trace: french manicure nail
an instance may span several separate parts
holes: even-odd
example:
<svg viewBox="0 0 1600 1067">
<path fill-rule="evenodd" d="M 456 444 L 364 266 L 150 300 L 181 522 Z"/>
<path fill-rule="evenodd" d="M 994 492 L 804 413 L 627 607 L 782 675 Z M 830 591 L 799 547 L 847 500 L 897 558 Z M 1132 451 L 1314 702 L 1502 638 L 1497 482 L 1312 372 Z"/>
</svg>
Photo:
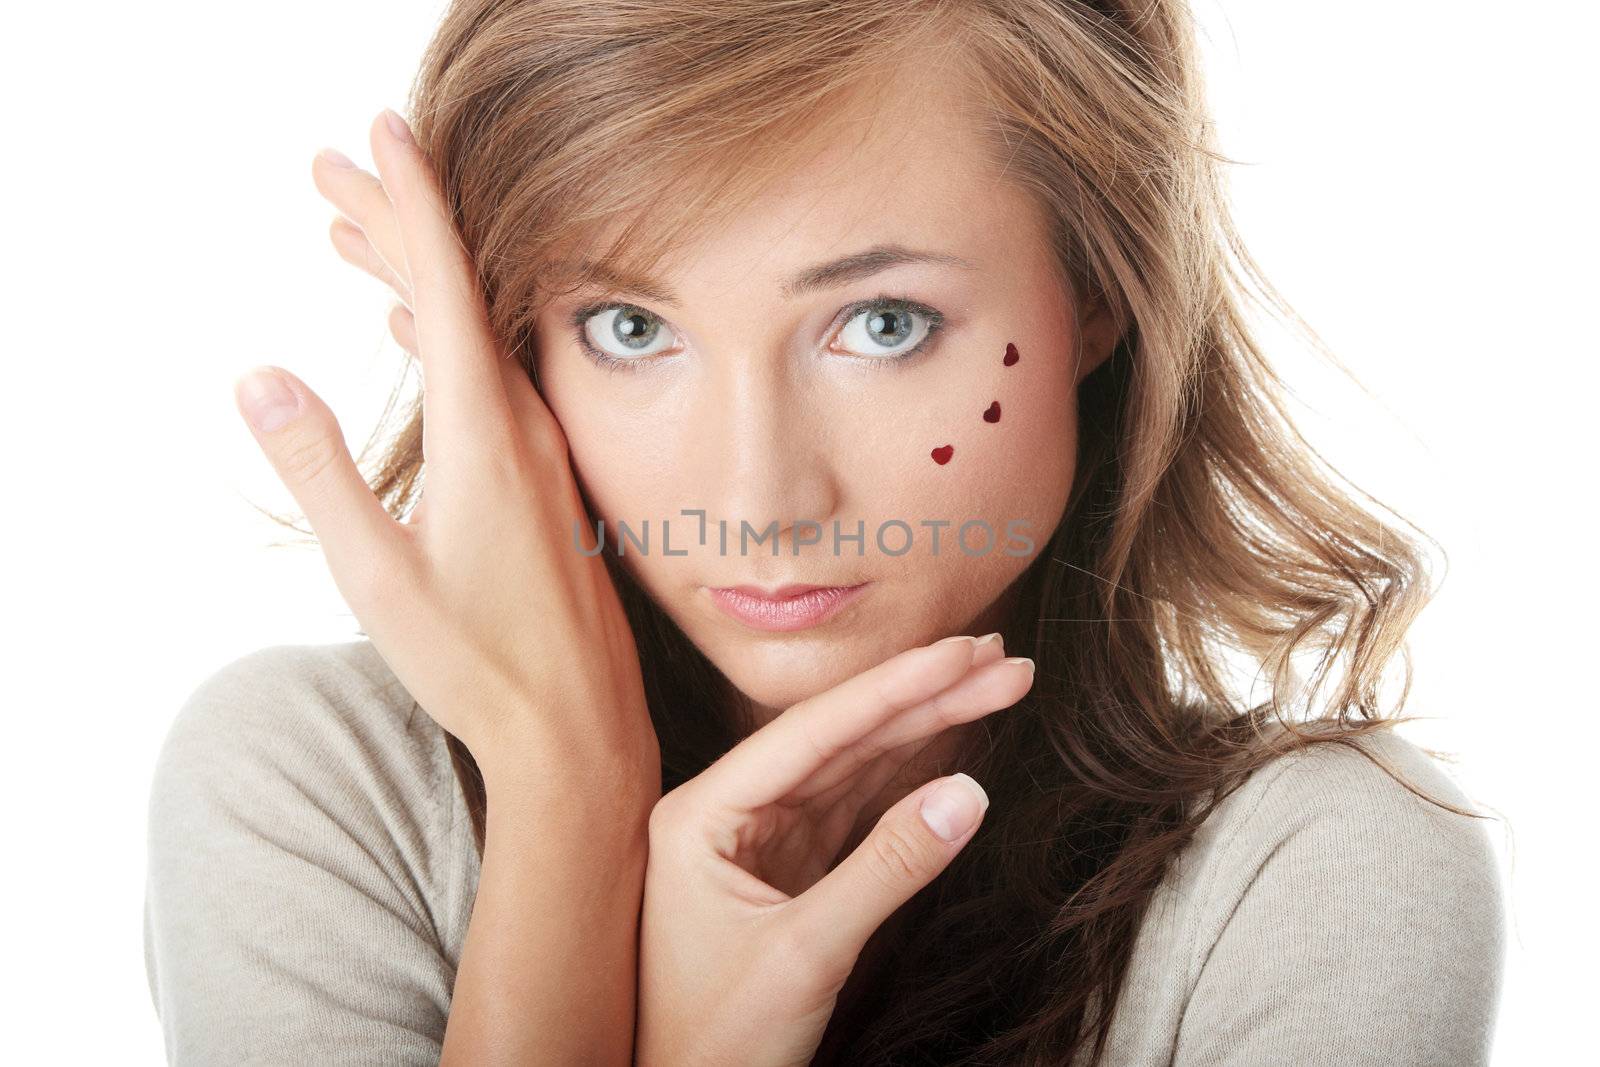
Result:
<svg viewBox="0 0 1600 1067">
<path fill-rule="evenodd" d="M 944 638 L 934 644 L 939 645 L 960 641 L 967 641 L 976 643 L 976 639 L 968 635 L 958 635 Z"/>
<path fill-rule="evenodd" d="M 273 432 L 294 418 L 299 408 L 298 398 L 279 375 L 266 368 L 256 368 L 237 379 L 236 395 L 246 417 L 258 431 L 266 433 Z"/>
<path fill-rule="evenodd" d="M 385 108 L 384 114 L 389 128 L 396 138 L 405 143 L 415 144 L 410 128 L 402 117 L 392 109 Z"/>
<path fill-rule="evenodd" d="M 977 640 L 976 645 L 981 647 L 995 641 L 1000 640 L 1002 635 L 998 632 L 993 632 Z"/>
<path fill-rule="evenodd" d="M 925 822 L 936 835 L 946 842 L 953 842 L 968 832 L 979 820 L 988 807 L 988 799 L 985 791 L 974 779 L 962 772 L 958 772 L 927 795 L 920 805 L 920 812 Z"/>
<path fill-rule="evenodd" d="M 1026 664 L 1031 672 L 1036 666 L 1033 659 L 1026 657 L 1008 657 L 1001 662 L 1016 664 Z"/>
<path fill-rule="evenodd" d="M 325 147 L 318 153 L 320 157 L 335 166 L 348 169 L 353 169 L 357 166 L 351 159 L 332 147 Z"/>
</svg>

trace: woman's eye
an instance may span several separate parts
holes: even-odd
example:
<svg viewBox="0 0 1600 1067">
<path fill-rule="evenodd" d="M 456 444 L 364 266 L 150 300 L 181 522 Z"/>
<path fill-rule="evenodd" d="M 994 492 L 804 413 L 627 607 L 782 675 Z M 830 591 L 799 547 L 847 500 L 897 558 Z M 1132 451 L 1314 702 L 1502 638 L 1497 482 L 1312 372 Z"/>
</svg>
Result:
<svg viewBox="0 0 1600 1067">
<path fill-rule="evenodd" d="M 641 308 L 624 304 L 614 304 L 595 309 L 586 309 L 580 313 L 579 326 L 583 340 L 592 351 L 610 359 L 628 361 L 655 354 L 671 346 L 671 333 L 660 318 Z"/>
<path fill-rule="evenodd" d="M 900 358 L 917 349 L 932 330 L 939 326 L 937 313 L 916 309 L 904 302 L 881 299 L 862 306 L 859 312 L 846 322 L 839 335 L 843 347 L 857 355 L 880 358 Z"/>
<path fill-rule="evenodd" d="M 929 336 L 940 328 L 944 316 L 936 310 L 898 297 L 882 295 L 845 309 L 850 316 L 840 330 L 835 344 L 850 354 L 880 365 L 902 362 L 926 347 Z M 582 307 L 572 316 L 579 343 L 595 361 L 610 369 L 635 369 L 652 357 L 674 347 L 675 337 L 663 319 L 643 308 L 623 302 Z"/>
</svg>

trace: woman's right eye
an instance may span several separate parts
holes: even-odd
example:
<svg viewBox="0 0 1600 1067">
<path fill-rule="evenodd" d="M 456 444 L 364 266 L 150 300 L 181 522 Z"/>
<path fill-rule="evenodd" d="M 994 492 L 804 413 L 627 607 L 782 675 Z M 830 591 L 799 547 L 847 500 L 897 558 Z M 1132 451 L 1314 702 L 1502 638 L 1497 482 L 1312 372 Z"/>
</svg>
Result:
<svg viewBox="0 0 1600 1067">
<path fill-rule="evenodd" d="M 661 319 L 644 309 L 628 304 L 612 303 L 581 308 L 574 316 L 580 344 L 595 358 L 606 364 L 635 362 L 671 347 L 672 334 Z"/>
</svg>

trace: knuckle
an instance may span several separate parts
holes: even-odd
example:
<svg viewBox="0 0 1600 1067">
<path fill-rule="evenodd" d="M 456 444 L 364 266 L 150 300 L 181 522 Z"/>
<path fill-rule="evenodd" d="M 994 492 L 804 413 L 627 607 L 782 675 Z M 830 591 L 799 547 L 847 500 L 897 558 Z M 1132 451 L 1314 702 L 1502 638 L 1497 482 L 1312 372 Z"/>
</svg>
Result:
<svg viewBox="0 0 1600 1067">
<path fill-rule="evenodd" d="M 285 444 L 277 453 L 277 464 L 280 471 L 290 480 L 300 483 L 313 483 L 325 477 L 339 459 L 340 442 L 320 427 L 297 436 Z"/>
<path fill-rule="evenodd" d="M 681 790 L 674 790 L 660 797 L 653 807 L 648 819 L 648 832 L 652 839 L 660 838 L 664 839 L 675 834 L 683 824 L 684 816 L 682 810 L 684 803 L 680 795 Z"/>
<path fill-rule="evenodd" d="M 915 839 L 899 827 L 885 827 L 871 837 L 874 862 L 869 865 L 885 882 L 891 888 L 902 888 L 907 881 L 921 879 L 926 873 L 928 861 L 924 850 Z"/>
<path fill-rule="evenodd" d="M 931 702 L 930 711 L 936 724 L 947 727 L 958 725 L 965 716 L 966 708 L 965 704 L 951 699 L 947 690 L 936 695 Z"/>
</svg>

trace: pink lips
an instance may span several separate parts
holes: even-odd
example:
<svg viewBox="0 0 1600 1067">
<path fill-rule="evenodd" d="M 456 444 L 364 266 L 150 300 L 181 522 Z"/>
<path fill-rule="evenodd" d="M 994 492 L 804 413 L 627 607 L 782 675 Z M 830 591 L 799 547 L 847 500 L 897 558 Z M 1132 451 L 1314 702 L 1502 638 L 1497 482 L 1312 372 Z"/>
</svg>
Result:
<svg viewBox="0 0 1600 1067">
<path fill-rule="evenodd" d="M 719 608 L 732 617 L 755 628 L 770 631 L 794 631 L 820 624 L 858 596 L 869 583 L 864 582 L 853 586 L 839 587 L 791 584 L 767 591 L 753 585 L 709 589 L 710 595 Z"/>
</svg>

